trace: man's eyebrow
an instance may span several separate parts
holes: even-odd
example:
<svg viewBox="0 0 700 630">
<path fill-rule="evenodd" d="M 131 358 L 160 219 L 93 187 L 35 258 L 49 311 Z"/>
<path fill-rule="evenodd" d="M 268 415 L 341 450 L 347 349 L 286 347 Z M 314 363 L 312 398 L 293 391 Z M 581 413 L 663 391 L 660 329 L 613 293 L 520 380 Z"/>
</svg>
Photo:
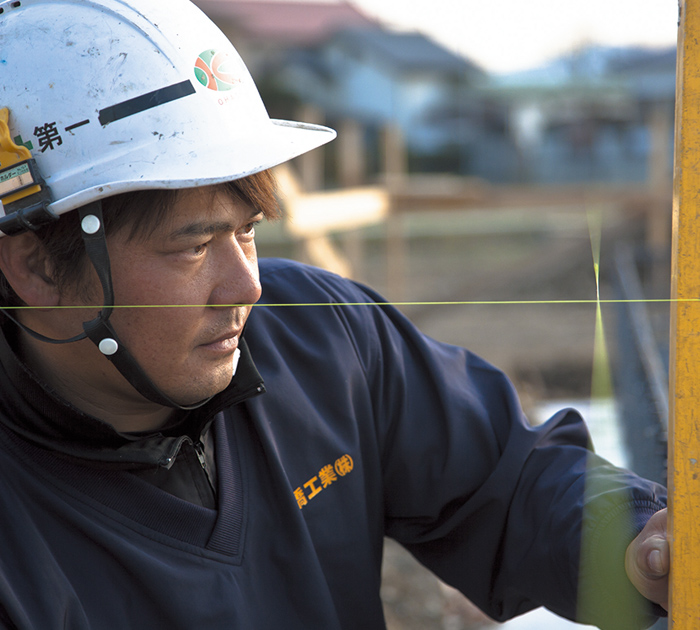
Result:
<svg viewBox="0 0 700 630">
<path fill-rule="evenodd" d="M 233 230 L 234 228 L 232 223 L 228 221 L 219 221 L 215 222 L 207 221 L 197 221 L 182 226 L 174 230 L 168 234 L 168 239 L 175 239 L 199 236 L 208 236 L 214 234 Z"/>
<path fill-rule="evenodd" d="M 201 237 L 210 236 L 214 234 L 234 231 L 236 229 L 234 223 L 230 221 L 212 221 L 203 220 L 192 222 L 179 227 L 168 234 L 168 239 L 173 240 L 182 238 Z M 247 219 L 252 221 L 262 213 L 256 211 L 252 211 Z"/>
</svg>

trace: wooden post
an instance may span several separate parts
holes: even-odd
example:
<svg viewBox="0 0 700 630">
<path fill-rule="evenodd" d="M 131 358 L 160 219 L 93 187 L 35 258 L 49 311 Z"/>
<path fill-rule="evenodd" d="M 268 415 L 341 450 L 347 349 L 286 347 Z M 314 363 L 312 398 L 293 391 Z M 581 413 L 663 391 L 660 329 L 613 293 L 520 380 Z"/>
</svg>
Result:
<svg viewBox="0 0 700 630">
<path fill-rule="evenodd" d="M 649 200 L 646 216 L 646 238 L 648 250 L 651 255 L 651 290 L 655 295 L 658 288 L 667 287 L 669 269 L 664 263 L 667 259 L 671 243 L 671 193 L 672 188 L 671 155 L 671 134 L 673 122 L 673 110 L 666 104 L 659 104 L 652 110 L 649 122 L 651 141 L 647 181 L 649 192 Z"/>
<path fill-rule="evenodd" d="M 338 135 L 338 172 L 339 183 L 342 188 L 350 188 L 357 187 L 363 184 L 366 177 L 366 153 L 363 126 L 356 120 L 346 119 L 341 123 Z M 344 251 L 351 265 L 354 280 L 364 280 L 364 274 L 365 248 L 361 230 L 359 228 L 343 232 L 342 237 Z"/>
<path fill-rule="evenodd" d="M 669 192 L 671 188 L 670 156 L 671 144 L 670 140 L 672 120 L 671 112 L 665 105 L 657 105 L 652 111 L 649 122 L 651 137 L 651 147 L 649 159 L 649 167 L 648 184 L 652 202 L 647 219 L 647 241 L 654 253 L 667 252 L 671 230 L 669 225 L 670 211 L 670 203 Z"/>
<path fill-rule="evenodd" d="M 403 231 L 403 224 L 402 217 L 391 208 L 387 223 L 387 294 L 393 301 L 402 301 L 405 297 L 405 272 L 408 258 L 406 241 Z M 408 164 L 406 148 L 401 130 L 395 125 L 387 124 L 382 133 L 383 155 L 383 167 L 385 183 L 390 194 L 405 183 L 407 176 Z"/>
<path fill-rule="evenodd" d="M 408 163 L 407 152 L 402 132 L 400 128 L 393 124 L 387 124 L 382 132 L 383 164 L 383 169 L 387 182 L 391 184 L 395 180 L 399 180 L 407 175 L 408 167 Z"/>
<path fill-rule="evenodd" d="M 323 187 L 324 175 L 324 151 L 322 147 L 306 153 L 297 158 L 299 166 L 299 170 L 302 187 L 305 192 L 309 192 L 319 190 Z M 307 104 L 301 107 L 298 117 L 298 120 L 310 123 L 320 124 L 324 124 L 324 114 L 320 109 L 312 105 Z"/>
<path fill-rule="evenodd" d="M 700 626 L 700 456 L 700 302 L 700 229 L 698 193 L 700 189 L 700 2 L 696 0 L 681 0 L 678 44 L 672 247 L 672 277 L 671 298 L 669 464 L 671 571 L 670 596 L 670 627 L 674 630 L 697 630 Z"/>
<path fill-rule="evenodd" d="M 364 134 L 364 130 L 361 124 L 354 120 L 346 119 L 341 123 L 336 142 L 338 143 L 338 165 L 339 171 L 338 176 L 340 187 L 356 187 L 364 184 L 366 167 Z"/>
</svg>

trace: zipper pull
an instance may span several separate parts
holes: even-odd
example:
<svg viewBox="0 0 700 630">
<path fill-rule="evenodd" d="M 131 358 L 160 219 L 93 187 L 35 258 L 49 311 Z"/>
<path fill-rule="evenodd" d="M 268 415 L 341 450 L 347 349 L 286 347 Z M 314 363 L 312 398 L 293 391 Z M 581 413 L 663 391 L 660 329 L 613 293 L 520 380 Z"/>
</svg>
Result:
<svg viewBox="0 0 700 630">
<path fill-rule="evenodd" d="M 205 471 L 207 470 L 206 457 L 205 459 L 204 446 L 201 441 L 193 442 L 194 449 L 201 466 Z"/>
</svg>

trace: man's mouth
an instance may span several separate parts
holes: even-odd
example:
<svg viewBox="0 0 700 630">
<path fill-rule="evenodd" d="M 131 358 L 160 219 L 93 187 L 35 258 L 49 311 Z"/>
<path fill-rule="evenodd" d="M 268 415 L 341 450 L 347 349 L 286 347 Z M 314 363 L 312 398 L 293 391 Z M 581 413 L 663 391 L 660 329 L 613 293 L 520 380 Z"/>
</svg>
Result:
<svg viewBox="0 0 700 630">
<path fill-rule="evenodd" d="M 240 331 L 230 331 L 219 336 L 211 341 L 201 344 L 203 347 L 224 352 L 229 351 L 234 351 L 238 346 L 238 342 L 240 334 Z"/>
</svg>

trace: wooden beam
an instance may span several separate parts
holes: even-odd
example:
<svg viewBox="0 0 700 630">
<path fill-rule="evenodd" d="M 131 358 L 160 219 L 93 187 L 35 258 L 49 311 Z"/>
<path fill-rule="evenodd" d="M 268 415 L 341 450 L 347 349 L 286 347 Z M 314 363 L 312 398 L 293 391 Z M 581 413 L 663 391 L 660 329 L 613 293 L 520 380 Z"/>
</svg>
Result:
<svg viewBox="0 0 700 630">
<path fill-rule="evenodd" d="M 700 506 L 700 302 L 700 223 L 698 195 L 700 190 L 700 2 L 696 0 L 681 0 L 678 45 L 672 248 L 672 255 L 669 448 L 670 534 L 672 565 L 670 591 L 670 621 L 672 630 L 697 630 L 700 626 Z"/>
</svg>

